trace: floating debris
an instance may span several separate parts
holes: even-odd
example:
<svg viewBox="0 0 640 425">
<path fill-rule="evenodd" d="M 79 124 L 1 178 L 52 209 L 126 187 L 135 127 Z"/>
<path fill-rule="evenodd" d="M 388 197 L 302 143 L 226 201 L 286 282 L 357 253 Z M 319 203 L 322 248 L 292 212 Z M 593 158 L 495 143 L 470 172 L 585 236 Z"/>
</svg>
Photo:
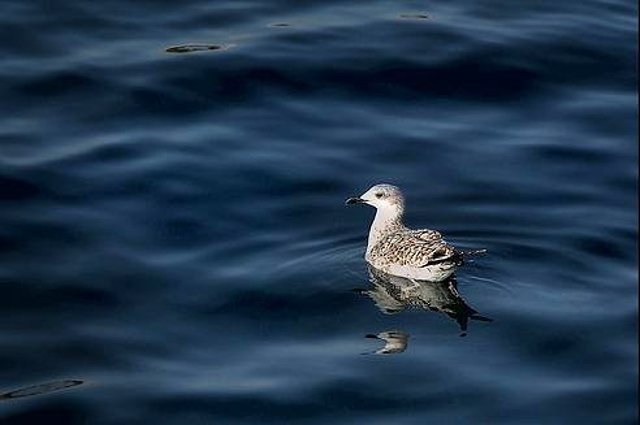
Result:
<svg viewBox="0 0 640 425">
<path fill-rule="evenodd" d="M 282 23 L 274 23 L 267 25 L 270 27 L 290 27 L 291 25 L 291 24 L 284 22 L 280 22 Z"/>
<path fill-rule="evenodd" d="M 31 386 L 11 391 L 0 395 L 0 401 L 5 400 L 40 395 L 76 386 L 83 384 L 85 382 L 81 380 L 62 380 L 41 384 Z"/>
<path fill-rule="evenodd" d="M 164 50 L 168 53 L 187 53 L 201 51 L 206 51 L 223 50 L 227 48 L 228 46 L 216 44 L 184 44 L 186 45 L 181 45 L 169 47 Z"/>
<path fill-rule="evenodd" d="M 404 13 L 399 15 L 399 18 L 404 19 L 416 19 L 425 20 L 430 18 L 430 16 L 424 13 Z"/>
</svg>

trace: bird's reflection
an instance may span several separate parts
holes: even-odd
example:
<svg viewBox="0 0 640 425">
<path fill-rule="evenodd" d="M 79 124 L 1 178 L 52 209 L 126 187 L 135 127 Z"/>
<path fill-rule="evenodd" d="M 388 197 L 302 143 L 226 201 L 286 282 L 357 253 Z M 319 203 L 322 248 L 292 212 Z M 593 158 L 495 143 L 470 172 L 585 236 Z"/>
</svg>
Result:
<svg viewBox="0 0 640 425">
<path fill-rule="evenodd" d="M 387 331 L 376 334 L 369 334 L 365 336 L 368 338 L 372 338 L 385 341 L 385 345 L 379 349 L 370 353 L 364 353 L 367 354 L 394 354 L 401 353 L 406 350 L 408 342 L 409 336 L 407 333 L 396 330 Z"/>
<path fill-rule="evenodd" d="M 475 310 L 469 306 L 458 291 L 455 275 L 441 282 L 431 282 L 417 281 L 386 274 L 372 267 L 369 267 L 370 288 L 355 290 L 371 298 L 379 309 L 386 314 L 395 314 L 410 308 L 420 309 L 444 313 L 458 324 L 462 336 L 466 335 L 468 320 L 491 321 L 489 318 L 482 316 Z"/>
</svg>

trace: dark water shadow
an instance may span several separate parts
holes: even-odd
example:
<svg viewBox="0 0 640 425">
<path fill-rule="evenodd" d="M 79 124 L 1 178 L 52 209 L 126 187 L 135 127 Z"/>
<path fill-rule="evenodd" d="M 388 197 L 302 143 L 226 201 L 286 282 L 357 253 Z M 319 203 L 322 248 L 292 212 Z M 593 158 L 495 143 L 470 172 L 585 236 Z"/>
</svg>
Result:
<svg viewBox="0 0 640 425">
<path fill-rule="evenodd" d="M 185 44 L 183 45 L 178 45 L 169 47 L 165 49 L 165 52 L 170 53 L 187 53 L 203 51 L 216 51 L 225 50 L 230 47 L 225 45 L 219 44 Z"/>
<path fill-rule="evenodd" d="M 425 13 L 402 13 L 398 15 L 398 18 L 402 19 L 417 20 L 425 20 L 430 19 L 429 15 Z"/>
<path fill-rule="evenodd" d="M 62 390 L 81 385 L 85 383 L 85 381 L 72 379 L 73 380 L 62 380 L 39 384 L 26 387 L 14 390 L 1 394 L 0 395 L 0 401 L 2 401 L 26 397 L 37 396 L 47 394 L 53 392 Z"/>
</svg>

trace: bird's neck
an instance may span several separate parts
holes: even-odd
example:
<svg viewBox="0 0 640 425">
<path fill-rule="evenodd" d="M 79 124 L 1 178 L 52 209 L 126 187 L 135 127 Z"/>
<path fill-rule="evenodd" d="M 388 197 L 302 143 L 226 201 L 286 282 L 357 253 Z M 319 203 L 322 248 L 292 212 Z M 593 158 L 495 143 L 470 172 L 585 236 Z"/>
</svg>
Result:
<svg viewBox="0 0 640 425">
<path fill-rule="evenodd" d="M 380 238 L 383 237 L 390 232 L 394 231 L 403 227 L 403 209 L 399 207 L 392 208 L 378 208 L 369 233 L 367 248 L 367 255 Z"/>
</svg>

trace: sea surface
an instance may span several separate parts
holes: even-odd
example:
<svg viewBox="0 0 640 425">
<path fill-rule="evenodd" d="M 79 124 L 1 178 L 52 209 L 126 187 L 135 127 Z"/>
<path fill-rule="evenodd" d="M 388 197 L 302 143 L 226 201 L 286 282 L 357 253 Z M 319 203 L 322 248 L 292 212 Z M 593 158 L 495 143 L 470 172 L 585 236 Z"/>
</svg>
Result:
<svg viewBox="0 0 640 425">
<path fill-rule="evenodd" d="M 0 19 L 0 423 L 86 425 L 305 424 L 634 424 L 637 419 L 638 372 L 637 31 L 637 3 L 630 0 L 525 0 L 341 1 L 243 0 L 237 1 L 3 0 Z M 363 256 L 373 210 L 366 206 L 346 207 L 343 200 L 381 182 L 399 185 L 407 197 L 407 225 L 437 229 L 460 249 L 488 249 L 459 269 L 454 280 L 415 287 L 368 271 Z"/>
</svg>

